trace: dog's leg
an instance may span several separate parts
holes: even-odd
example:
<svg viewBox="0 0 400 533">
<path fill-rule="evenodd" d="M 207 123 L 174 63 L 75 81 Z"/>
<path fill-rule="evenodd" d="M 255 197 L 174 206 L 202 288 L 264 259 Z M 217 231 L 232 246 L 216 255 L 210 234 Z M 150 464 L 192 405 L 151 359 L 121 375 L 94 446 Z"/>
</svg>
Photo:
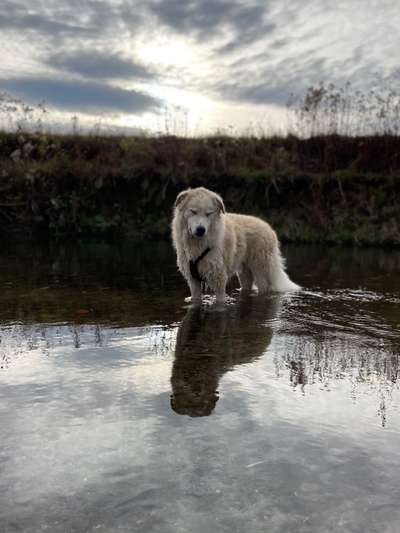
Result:
<svg viewBox="0 0 400 533">
<path fill-rule="evenodd" d="M 258 273 L 254 281 L 256 286 L 258 290 L 258 294 L 264 294 L 274 289 L 272 288 L 268 278 L 266 275 L 262 273 Z"/>
<path fill-rule="evenodd" d="M 250 270 L 245 265 L 238 274 L 239 279 L 242 291 L 250 291 L 252 290 L 253 282 L 253 276 Z"/>
<path fill-rule="evenodd" d="M 215 293 L 216 297 L 216 302 L 219 303 L 224 303 L 226 300 L 226 291 L 227 277 L 223 276 L 224 277 L 219 277 L 214 283 L 212 287 Z"/>
<path fill-rule="evenodd" d="M 226 299 L 226 295 L 225 288 L 223 288 L 216 292 L 216 302 L 219 303 L 225 303 Z"/>
<path fill-rule="evenodd" d="M 189 281 L 189 285 L 191 293 L 191 298 L 192 302 L 197 302 L 201 301 L 202 292 L 201 287 L 201 283 L 196 280 L 190 279 Z"/>
</svg>

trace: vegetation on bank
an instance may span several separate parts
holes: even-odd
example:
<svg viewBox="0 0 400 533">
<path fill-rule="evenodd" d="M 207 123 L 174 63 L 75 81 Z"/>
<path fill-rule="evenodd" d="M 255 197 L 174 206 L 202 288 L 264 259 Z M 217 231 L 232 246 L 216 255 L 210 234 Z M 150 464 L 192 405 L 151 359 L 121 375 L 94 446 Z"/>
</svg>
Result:
<svg viewBox="0 0 400 533">
<path fill-rule="evenodd" d="M 203 185 L 222 193 L 228 209 L 257 214 L 272 222 L 282 239 L 309 242 L 343 242 L 363 244 L 400 244 L 399 200 L 400 186 L 400 138 L 391 136 L 353 137 L 321 136 L 304 140 L 294 137 L 265 139 L 218 137 L 198 139 L 187 139 L 172 137 L 148 138 L 57 136 L 2 133 L 0 137 L 0 219 L 3 232 L 48 233 L 55 235 L 100 234 L 129 234 L 135 236 L 151 235 L 168 236 L 172 206 L 177 192 L 189 186 Z"/>
<path fill-rule="evenodd" d="M 61 236 L 93 235 L 168 236 L 173 202 L 178 191 L 189 186 L 202 185 L 217 191 L 224 197 L 228 209 L 258 215 L 271 222 L 283 240 L 302 242 L 319 242 L 400 245 L 399 193 L 400 189 L 400 137 L 397 132 L 399 107 L 393 97 L 385 115 L 376 111 L 382 130 L 374 133 L 353 135 L 351 129 L 355 109 L 350 112 L 338 98 L 331 114 L 322 111 L 330 101 L 333 91 L 321 87 L 308 94 L 297 108 L 296 115 L 306 135 L 288 135 L 284 137 L 236 137 L 219 134 L 204 138 L 185 138 L 168 135 L 149 137 L 137 137 L 46 133 L 41 127 L 32 132 L 27 128 L 0 133 L 0 228 L 3 233 L 38 234 Z"/>
</svg>

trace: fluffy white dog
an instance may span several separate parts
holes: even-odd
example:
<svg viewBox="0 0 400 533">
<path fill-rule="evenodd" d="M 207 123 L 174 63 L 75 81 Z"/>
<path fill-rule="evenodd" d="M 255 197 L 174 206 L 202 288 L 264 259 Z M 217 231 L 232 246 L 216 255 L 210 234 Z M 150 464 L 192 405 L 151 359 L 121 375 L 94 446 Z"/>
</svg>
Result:
<svg viewBox="0 0 400 533">
<path fill-rule="evenodd" d="M 203 187 L 182 191 L 176 198 L 172 229 L 173 244 L 176 250 L 178 267 L 190 287 L 192 301 L 201 299 L 203 281 L 215 294 L 218 302 L 225 301 L 227 283 L 234 274 L 238 275 L 242 291 L 250 291 L 254 284 L 260 293 L 271 291 L 285 292 L 298 290 L 300 287 L 291 281 L 285 271 L 276 234 L 269 224 L 256 217 L 225 212 L 223 200 L 219 195 Z"/>
</svg>

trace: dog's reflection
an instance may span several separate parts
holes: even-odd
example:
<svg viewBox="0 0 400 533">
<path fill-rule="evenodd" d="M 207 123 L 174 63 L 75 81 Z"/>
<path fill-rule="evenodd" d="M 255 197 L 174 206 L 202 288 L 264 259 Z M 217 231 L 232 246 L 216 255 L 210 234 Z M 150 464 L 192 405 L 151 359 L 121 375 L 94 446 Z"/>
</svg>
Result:
<svg viewBox="0 0 400 533">
<path fill-rule="evenodd" d="M 189 308 L 178 330 L 171 380 L 172 387 L 171 406 L 176 413 L 193 417 L 206 416 L 211 414 L 218 400 L 218 383 L 224 373 L 236 365 L 251 362 L 263 354 L 271 341 L 272 335 L 271 321 L 278 316 L 282 297 L 276 296 L 269 299 L 259 296 L 242 296 L 236 304 L 226 307 L 223 311 L 199 306 Z"/>
</svg>

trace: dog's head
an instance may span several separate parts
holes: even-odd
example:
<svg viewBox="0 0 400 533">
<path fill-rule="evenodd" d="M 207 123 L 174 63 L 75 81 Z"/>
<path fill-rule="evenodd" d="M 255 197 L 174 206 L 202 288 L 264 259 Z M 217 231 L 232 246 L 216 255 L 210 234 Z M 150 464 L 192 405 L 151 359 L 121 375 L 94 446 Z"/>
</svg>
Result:
<svg viewBox="0 0 400 533">
<path fill-rule="evenodd" d="M 191 236 L 200 239 L 206 236 L 212 226 L 219 218 L 221 214 L 225 212 L 225 207 L 222 198 L 217 194 L 203 187 L 185 190 L 178 194 L 175 203 L 175 209 L 179 212 L 185 223 L 188 231 Z"/>
</svg>

